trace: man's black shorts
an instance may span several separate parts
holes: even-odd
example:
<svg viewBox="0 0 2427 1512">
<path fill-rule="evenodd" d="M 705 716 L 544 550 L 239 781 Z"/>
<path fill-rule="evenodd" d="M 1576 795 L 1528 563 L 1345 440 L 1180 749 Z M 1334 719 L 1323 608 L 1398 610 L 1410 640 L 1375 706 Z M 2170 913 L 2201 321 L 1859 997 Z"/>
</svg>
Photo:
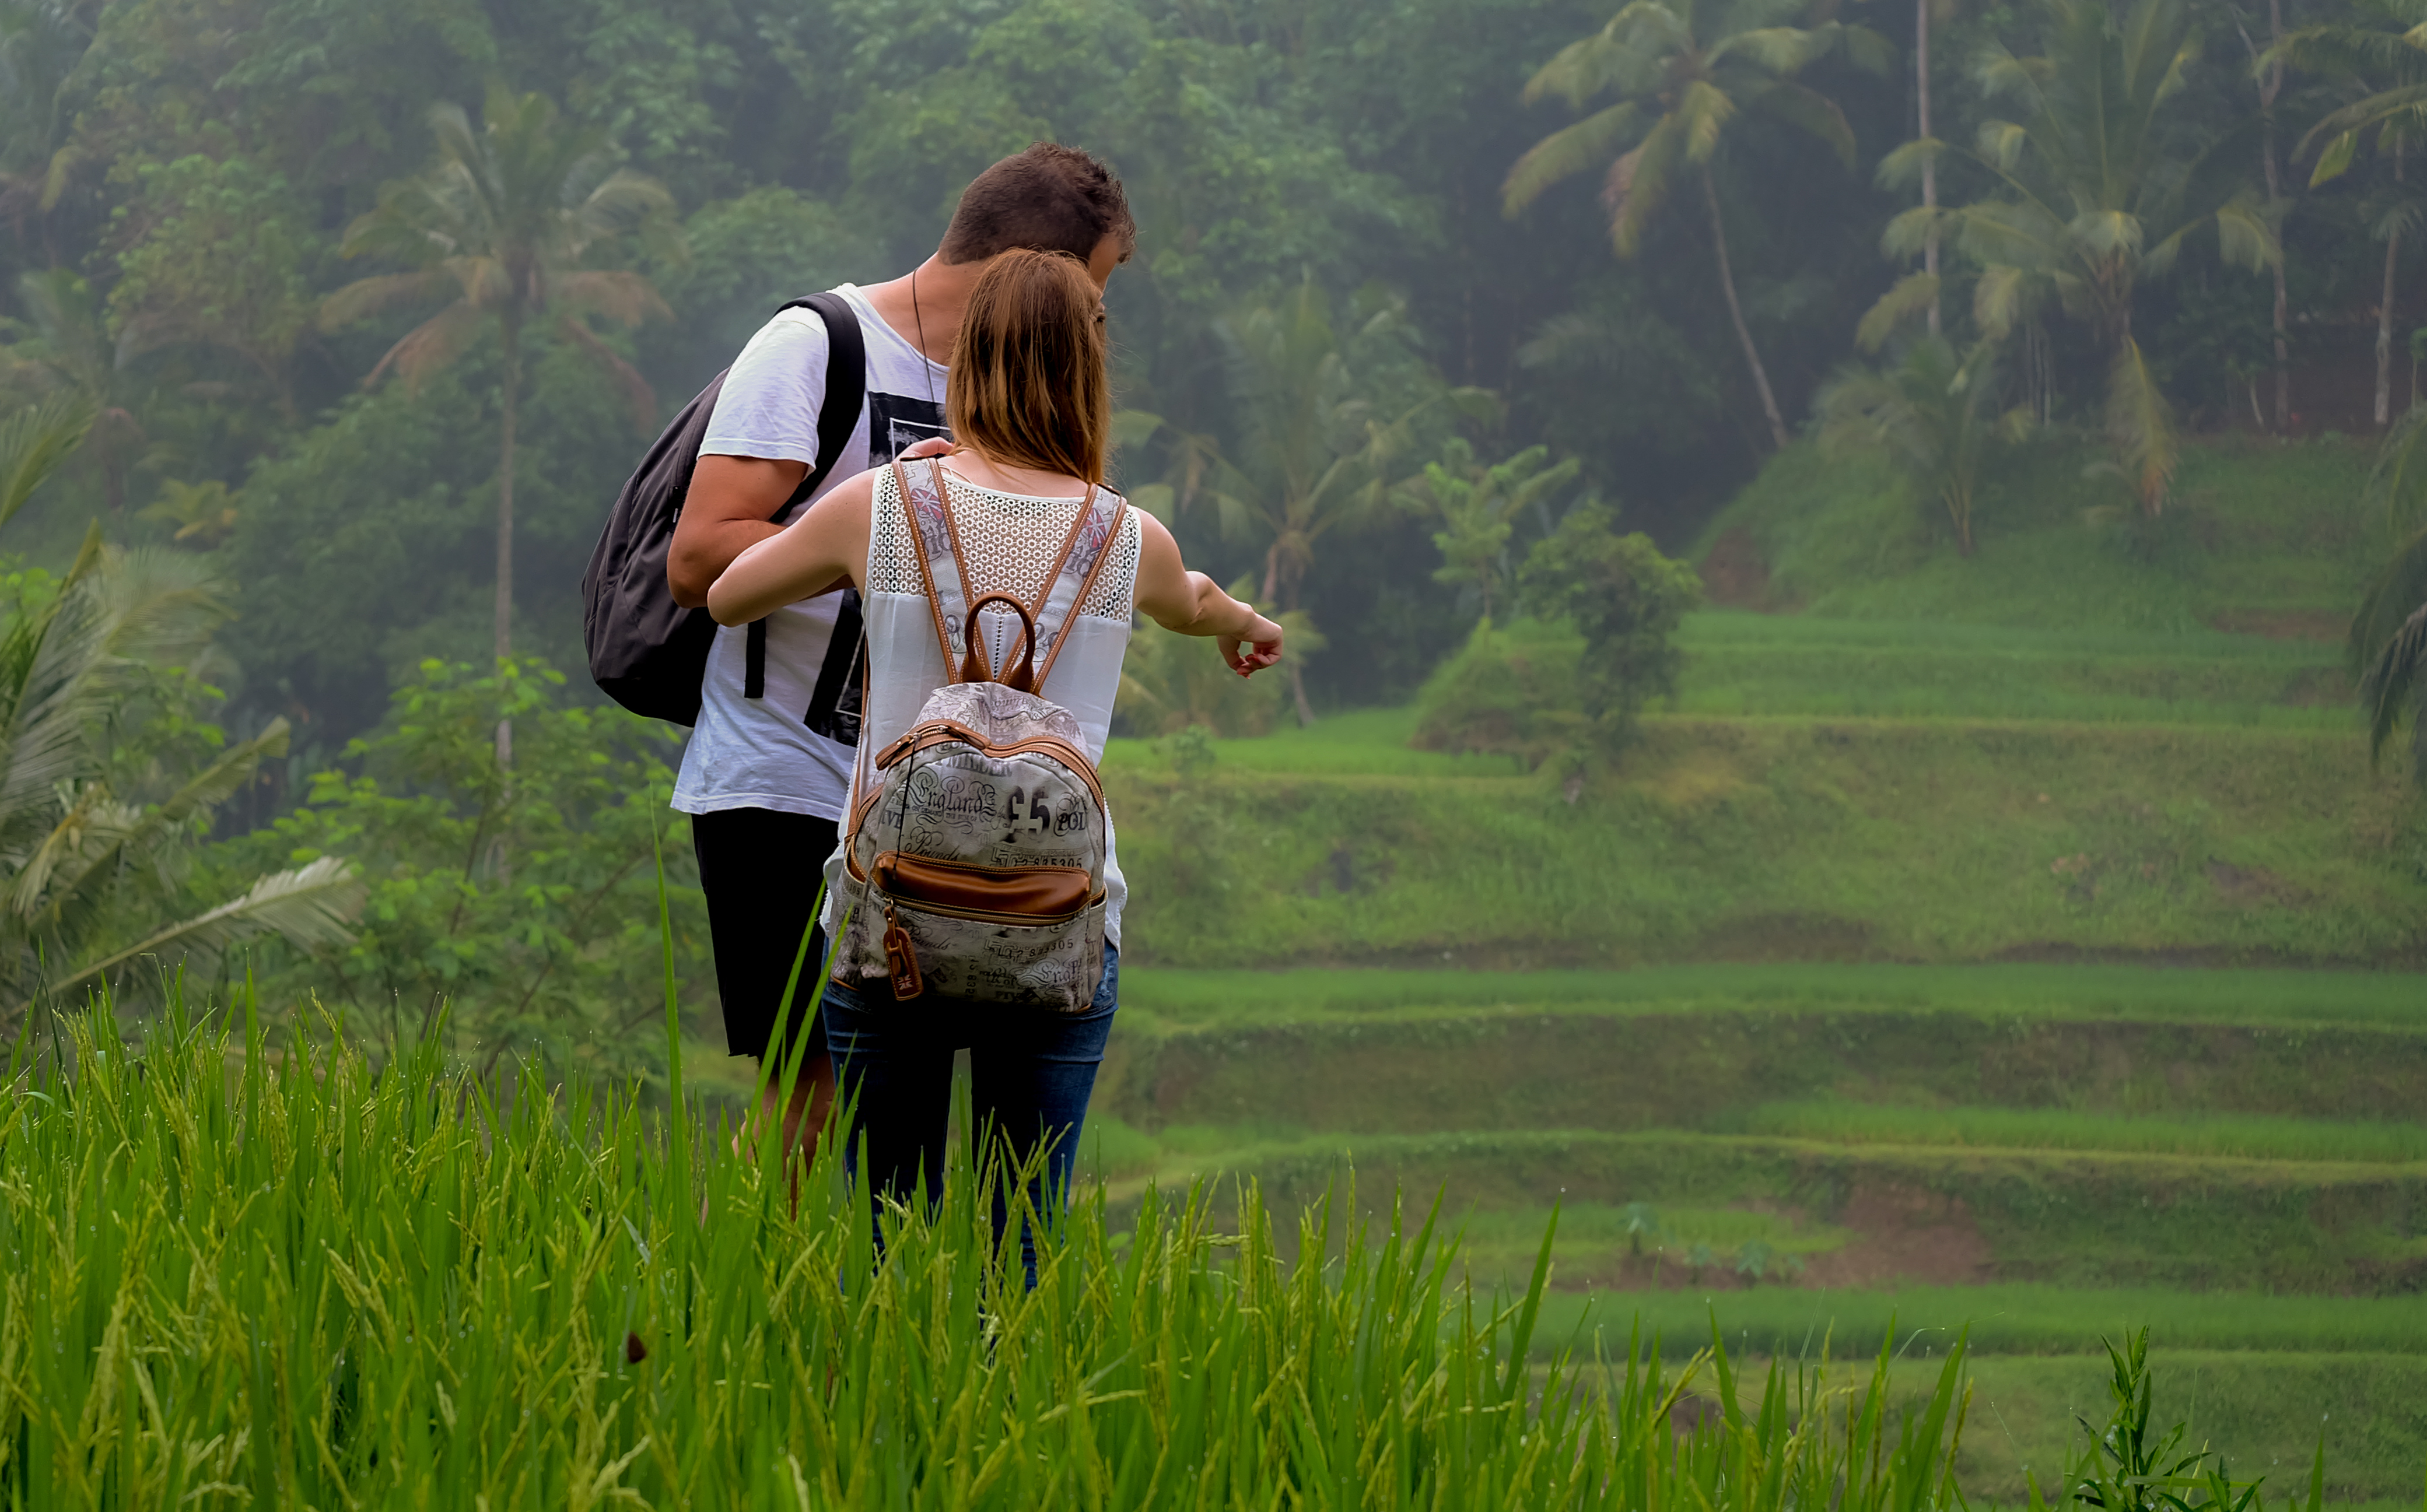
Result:
<svg viewBox="0 0 2427 1512">
<path fill-rule="evenodd" d="M 692 837 L 709 913 L 717 977 L 731 1054 L 764 1057 L 786 981 L 791 972 L 805 929 L 812 934 L 795 985 L 789 1023 L 796 1035 L 806 1030 L 810 1060 L 826 1052 L 823 1030 L 815 1010 L 826 947 L 823 931 L 814 929 L 810 917 L 824 865 L 838 840 L 836 821 L 765 809 L 744 807 L 692 816 Z"/>
</svg>

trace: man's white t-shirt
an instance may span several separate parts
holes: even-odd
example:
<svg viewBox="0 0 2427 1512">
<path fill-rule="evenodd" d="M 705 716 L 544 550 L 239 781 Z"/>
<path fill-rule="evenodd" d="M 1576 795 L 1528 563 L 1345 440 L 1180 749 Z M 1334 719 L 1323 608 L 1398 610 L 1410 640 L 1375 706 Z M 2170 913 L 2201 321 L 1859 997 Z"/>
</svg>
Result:
<svg viewBox="0 0 2427 1512">
<path fill-rule="evenodd" d="M 719 627 L 708 660 L 699 719 L 685 750 L 671 806 L 691 814 L 758 807 L 839 821 L 842 814 L 858 732 L 860 623 L 855 593 L 837 593 L 780 608 L 767 618 L 762 697 L 745 697 L 747 626 Z M 829 339 L 823 319 L 811 309 L 786 309 L 762 327 L 733 363 L 711 415 L 701 453 L 817 463 L 817 419 L 825 388 Z M 864 469 L 885 464 L 916 441 L 947 434 L 941 403 L 947 373 L 879 317 L 855 285 L 837 287 L 859 317 L 866 351 L 866 402 L 841 459 L 816 491 L 819 496 Z"/>
</svg>

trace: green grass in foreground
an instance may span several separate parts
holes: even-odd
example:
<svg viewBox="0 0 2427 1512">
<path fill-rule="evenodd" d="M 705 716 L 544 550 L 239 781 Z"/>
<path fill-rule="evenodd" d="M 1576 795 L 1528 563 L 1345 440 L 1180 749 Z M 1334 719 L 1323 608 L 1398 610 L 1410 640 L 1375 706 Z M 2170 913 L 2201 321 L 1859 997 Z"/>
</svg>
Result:
<svg viewBox="0 0 2427 1512">
<path fill-rule="evenodd" d="M 613 1504 L 754 1508 L 1633 1508 L 1645 1504 L 1913 1512 L 1954 1506 L 1950 1370 L 1919 1417 L 1891 1415 L 1887 1360 L 1829 1379 L 1768 1380 L 1756 1414 L 1678 1443 L 1669 1408 L 1700 1367 L 1531 1364 L 1543 1273 L 1504 1308 L 1447 1285 L 1455 1258 L 1425 1223 L 1338 1228 L 1310 1213 L 1287 1258 L 1253 1193 L 1220 1230 L 1205 1199 L 1147 1204 L 1125 1228 L 1084 1203 L 1037 1246 L 1037 1285 L 1021 1286 L 1017 1229 L 990 1238 L 985 1184 L 955 1162 L 936 1210 L 885 1212 L 881 1251 L 830 1150 L 802 1173 L 725 1154 L 731 1135 L 676 1119 L 673 1143 L 633 1100 L 523 1074 L 499 1095 L 415 1050 L 380 1068 L 297 1035 L 274 1052 L 248 1012 L 245 1035 L 169 1021 L 131 1050 L 105 1016 L 67 1024 L 73 1070 L 12 1058 L 0 1111 L 0 1504 L 12 1509 L 281 1506 L 549 1508 Z M 1718 1394 L 1745 1394 L 1719 1366 Z"/>
<path fill-rule="evenodd" d="M 1123 1007 L 1178 1026 L 1272 1023 L 1500 1007 L 1650 1014 L 1732 1007 L 1788 1012 L 1936 1009 L 1998 1017 L 2110 1018 L 2295 1024 L 2364 1023 L 2427 1027 L 2427 975 L 2408 972 L 2018 964 L 1925 966 L 1811 963 L 1661 966 L 1615 970 L 1549 969 L 1524 972 L 1409 968 L 1187 969 L 1123 965 Z"/>
<path fill-rule="evenodd" d="M 2365 1353 L 2265 1352 L 2153 1350 L 2155 1422 L 2189 1421 L 2191 1439 L 2227 1450 L 2237 1475 L 2265 1476 L 2272 1493 L 2297 1492 L 2310 1475 L 2322 1431 L 2327 1465 L 2326 1495 L 2337 1501 L 2418 1508 L 2427 1453 L 2427 1357 Z M 1968 1356 L 1976 1393 L 1958 1466 L 1959 1480 L 1974 1494 L 2019 1502 L 2027 1493 L 2026 1470 L 2044 1477 L 2080 1438 L 2080 1419 L 2100 1422 L 2109 1409 L 2105 1355 L 2012 1357 Z M 1896 1374 L 1908 1390 L 1926 1390 L 1937 1362 L 1909 1356 Z M 1841 1347 L 1870 1348 L 1876 1339 L 1840 1339 Z"/>
<path fill-rule="evenodd" d="M 2134 1117 L 2075 1111 L 1970 1107 L 1927 1108 L 1861 1103 L 1832 1098 L 1770 1103 L 1729 1122 L 1733 1131 L 1854 1144 L 1932 1145 L 2031 1149 L 2121 1151 L 2272 1161 L 2395 1162 L 2427 1162 L 2427 1123 L 2385 1121 L 2365 1122 L 2261 1116 L 2208 1115 Z"/>
</svg>

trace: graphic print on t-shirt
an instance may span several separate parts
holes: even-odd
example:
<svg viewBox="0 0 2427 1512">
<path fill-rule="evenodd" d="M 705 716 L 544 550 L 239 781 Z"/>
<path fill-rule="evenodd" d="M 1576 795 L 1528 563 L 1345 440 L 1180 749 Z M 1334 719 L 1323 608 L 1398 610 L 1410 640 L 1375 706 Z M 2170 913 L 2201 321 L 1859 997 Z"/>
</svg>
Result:
<svg viewBox="0 0 2427 1512">
<path fill-rule="evenodd" d="M 932 438 L 951 439 L 941 404 L 932 399 L 871 391 L 868 398 L 870 456 L 870 467 L 885 466 L 916 442 Z"/>
<path fill-rule="evenodd" d="M 804 723 L 813 732 L 843 744 L 855 745 L 860 734 L 863 642 L 860 596 L 856 590 L 845 590 Z M 870 449 L 869 467 L 887 465 L 916 442 L 935 437 L 951 438 L 940 405 L 928 399 L 871 391 L 868 398 Z"/>
</svg>

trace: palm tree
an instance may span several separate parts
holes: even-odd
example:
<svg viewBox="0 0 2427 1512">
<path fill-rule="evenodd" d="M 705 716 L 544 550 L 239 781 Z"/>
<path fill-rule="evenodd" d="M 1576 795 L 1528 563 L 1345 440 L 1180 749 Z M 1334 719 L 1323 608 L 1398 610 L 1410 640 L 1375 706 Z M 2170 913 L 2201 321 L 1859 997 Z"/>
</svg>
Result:
<svg viewBox="0 0 2427 1512">
<path fill-rule="evenodd" d="M 581 268 L 586 252 L 624 232 L 652 226 L 673 203 L 661 185 L 611 164 L 602 134 L 562 124 L 555 106 L 543 96 L 492 89 L 478 129 L 457 105 L 441 104 L 430 113 L 440 161 L 422 175 L 383 187 L 378 206 L 350 226 L 342 252 L 417 265 L 415 271 L 365 278 L 338 290 L 322 305 L 322 326 L 337 328 L 386 308 L 452 295 L 450 302 L 395 344 L 365 381 L 367 387 L 393 369 L 412 383 L 455 361 L 489 328 L 499 342 L 501 421 L 494 651 L 501 660 L 511 655 L 514 460 L 525 336 L 543 323 L 592 359 L 623 388 L 642 430 L 655 423 L 655 400 L 642 376 L 592 332 L 587 316 L 631 324 L 669 313 L 652 285 L 639 272 Z M 510 758 L 510 727 L 499 724 L 499 759 Z"/>
<path fill-rule="evenodd" d="M 1690 175 L 1699 188 L 1711 231 L 1716 274 L 1774 443 L 1782 450 L 1790 438 L 1764 363 L 1744 317 L 1735 281 L 1711 165 L 1733 122 L 1754 111 L 1820 138 L 1850 168 L 1856 152 L 1851 130 L 1835 103 L 1791 79 L 1801 68 L 1841 45 L 1865 67 L 1884 68 L 1887 44 L 1868 30 L 1832 23 L 1806 29 L 1783 24 L 1806 8 L 1802 0 L 1630 0 L 1601 31 L 1568 45 L 1530 80 L 1523 96 L 1529 104 L 1556 94 L 1575 110 L 1607 93 L 1617 102 L 1544 138 L 1518 159 L 1504 184 L 1504 209 L 1513 216 L 1556 183 L 1608 161 L 1604 187 L 1615 251 L 1632 258 L 1679 175 Z"/>
<path fill-rule="evenodd" d="M 105 547 L 96 526 L 55 592 L 27 596 L 0 615 L 0 1023 L 72 989 L 109 983 L 146 958 L 205 965 L 234 941 L 268 931 L 307 950 L 341 941 L 362 894 L 348 864 L 334 855 L 258 878 L 221 902 L 183 918 L 161 918 L 178 897 L 192 842 L 210 808 L 249 783 L 261 762 L 285 753 L 289 733 L 283 719 L 223 752 L 200 772 L 173 777 L 159 802 L 139 803 L 106 746 L 106 726 L 157 666 L 189 663 L 220 613 L 204 570 L 189 555 Z M 93 425 L 90 400 L 70 393 L 0 421 L 0 523 L 5 523 Z"/>
<path fill-rule="evenodd" d="M 108 333 L 102 301 L 86 280 L 66 268 L 24 274 L 19 282 L 20 298 L 33 327 L 33 338 L 16 344 L 11 354 L 33 365 L 52 382 L 82 397 L 95 414 L 80 443 L 101 474 L 106 501 L 113 514 L 122 512 L 126 479 L 133 451 L 146 437 L 129 406 L 124 373 L 127 351 Z"/>
<path fill-rule="evenodd" d="M 2184 0 L 2135 0 L 2120 19 L 2100 0 L 2043 0 L 2048 17 L 2044 57 L 1992 56 L 1979 72 L 1985 93 L 2022 106 L 2021 121 L 1985 120 L 1976 156 L 1999 185 L 1999 197 L 1953 210 L 1911 209 L 1892 220 L 1884 242 L 1892 255 L 1909 255 L 1950 219 L 1983 272 L 1975 289 L 1975 317 L 1982 330 L 1998 340 L 2049 298 L 2088 327 L 2109 365 L 2105 414 L 2111 438 L 2145 512 L 2160 510 L 2177 459 L 2171 412 L 2132 333 L 2133 303 L 2140 281 L 2165 273 L 2192 232 L 2213 225 L 2227 261 L 2256 268 L 2279 255 L 2272 228 L 2246 181 L 2250 155 L 2237 134 L 2188 162 L 2175 152 L 2167 106 L 2178 95 L 2195 49 Z M 1923 140 L 1901 147 L 1882 165 L 1883 177 L 1898 178 L 1939 154 L 1942 144 Z M 1865 322 L 1873 333 L 1890 310 L 1885 301 Z"/>
<path fill-rule="evenodd" d="M 78 154 L 66 140 L 73 117 L 62 97 L 65 85 L 92 41 L 96 0 L 0 0 L 0 216 L 7 217 L 22 242 L 29 213 L 41 224 L 44 259 L 56 266 L 59 260 L 51 239 L 50 217 L 76 164 Z"/>
<path fill-rule="evenodd" d="M 1510 576 L 1507 548 L 1518 514 L 1541 503 L 1572 481 L 1581 468 L 1576 458 L 1551 463 L 1547 446 L 1531 447 L 1497 464 L 1478 463 L 1469 442 L 1454 437 L 1444 447 L 1442 459 L 1426 464 L 1422 474 L 1395 490 L 1402 502 L 1442 524 L 1433 539 L 1444 561 L 1435 578 L 1448 584 L 1473 584 L 1480 594 L 1482 619 L 1491 620 L 1495 600 Z"/>
<path fill-rule="evenodd" d="M 1943 504 L 1956 530 L 1960 554 L 1969 557 L 1974 551 L 1973 503 L 1983 461 L 1995 442 L 2015 438 L 2030 423 L 2029 410 L 2020 407 L 1999 413 L 1991 345 L 1984 341 L 1962 358 L 1941 335 L 1915 341 L 1896 366 L 1881 371 L 1849 366 L 1822 390 L 1816 406 L 1821 419 L 1821 443 L 1827 448 L 1874 447 L 1885 450 L 1919 491 Z"/>
<path fill-rule="evenodd" d="M 2323 117 L 2296 146 L 2296 157 L 2319 153 L 2309 183 L 2314 188 L 2347 172 L 2365 145 L 2392 162 L 2392 188 L 2370 206 L 2371 230 L 2386 245 L 2376 347 L 2375 424 L 2389 423 L 2395 289 L 2402 238 L 2420 219 L 2421 205 L 2405 185 L 2408 151 L 2427 136 L 2427 36 L 2416 32 L 2399 0 L 2359 0 L 2351 19 L 2305 27 L 2285 36 L 2261 57 L 2261 65 L 2278 73 L 2288 65 L 2333 81 L 2358 96 Z"/>
<path fill-rule="evenodd" d="M 2427 406 L 2414 405 L 2388 433 L 2370 480 L 2363 503 L 2385 519 L 2390 548 L 2386 563 L 2370 583 L 2354 616 L 2346 650 L 2370 729 L 2372 760 L 2378 757 L 2406 720 L 2410 724 L 2413 779 L 2427 788 Z"/>
<path fill-rule="evenodd" d="M 1144 503 L 1183 508 L 1200 492 L 1216 505 L 1225 534 L 1264 543 L 1261 603 L 1296 613 L 1303 581 L 1323 538 L 1373 520 L 1386 499 L 1397 467 L 1414 445 L 1413 421 L 1443 402 L 1475 414 L 1493 407 L 1492 396 L 1475 388 L 1442 390 L 1386 421 L 1362 377 L 1353 370 L 1331 322 L 1323 296 L 1311 280 L 1279 303 L 1257 303 L 1215 324 L 1229 358 L 1229 383 L 1238 421 L 1237 444 L 1225 448 L 1205 436 L 1181 436 L 1175 471 L 1182 480 L 1175 496 L 1168 485 L 1139 491 Z M 1385 337 L 1400 324 L 1399 311 L 1387 306 L 1369 317 L 1358 335 L 1367 342 Z M 1300 722 L 1313 723 L 1298 659 L 1287 663 Z M 1132 412 L 1121 420 L 1124 435 L 1139 439 L 1163 426 L 1158 418 Z"/>
</svg>

